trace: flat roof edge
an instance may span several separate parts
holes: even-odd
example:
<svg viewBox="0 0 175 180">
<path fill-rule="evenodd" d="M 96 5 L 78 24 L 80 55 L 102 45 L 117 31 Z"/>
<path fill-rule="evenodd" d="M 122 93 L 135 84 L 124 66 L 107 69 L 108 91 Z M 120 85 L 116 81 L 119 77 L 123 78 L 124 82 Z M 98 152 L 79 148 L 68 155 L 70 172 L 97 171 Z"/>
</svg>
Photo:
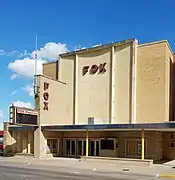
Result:
<svg viewBox="0 0 175 180">
<path fill-rule="evenodd" d="M 169 46 L 168 47 L 172 54 L 173 56 L 174 53 L 168 41 L 169 40 L 162 40 L 158 41 L 155 41 L 146 43 L 140 44 L 137 46 L 140 47 L 147 46 L 156 44 L 165 43 Z"/>
<path fill-rule="evenodd" d="M 71 55 L 80 54 L 88 51 L 91 52 L 96 51 L 102 49 L 108 48 L 114 46 L 118 46 L 129 43 L 133 42 L 137 40 L 136 38 L 132 38 L 127 40 L 122 40 L 117 42 L 105 44 L 93 47 L 85 48 L 87 49 L 82 49 L 75 51 L 68 52 L 58 55 L 61 57 L 69 56 Z"/>
<path fill-rule="evenodd" d="M 37 77 L 43 77 L 57 82 L 62 84 L 66 85 L 66 82 L 60 81 L 51 77 L 44 75 L 40 74 L 38 75 L 34 75 Z"/>
<path fill-rule="evenodd" d="M 175 128 L 175 122 L 169 122 L 165 123 L 157 123 L 135 124 L 104 124 L 86 125 L 55 125 L 47 126 L 49 125 L 43 126 L 40 127 L 44 130 L 44 129 L 53 130 L 51 129 L 70 130 L 80 129 L 84 130 L 87 129 L 91 130 L 104 129 L 136 129 L 160 129 Z"/>
<path fill-rule="evenodd" d="M 44 67 L 44 65 L 53 64 L 58 62 L 58 60 L 53 60 L 55 61 L 49 61 L 42 64 Z"/>
</svg>

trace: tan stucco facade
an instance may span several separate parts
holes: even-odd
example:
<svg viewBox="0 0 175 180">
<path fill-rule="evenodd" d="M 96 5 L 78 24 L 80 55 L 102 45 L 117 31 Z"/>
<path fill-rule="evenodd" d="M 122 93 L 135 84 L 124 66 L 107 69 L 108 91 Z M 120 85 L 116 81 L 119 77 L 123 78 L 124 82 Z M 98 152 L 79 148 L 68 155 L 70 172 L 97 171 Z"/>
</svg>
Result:
<svg viewBox="0 0 175 180">
<path fill-rule="evenodd" d="M 58 79 L 58 61 L 54 62 L 44 63 L 43 66 L 43 74 L 46 76 L 50 77 L 54 79 Z"/>
<path fill-rule="evenodd" d="M 170 63 L 173 59 L 173 55 L 169 48 L 169 47 L 166 41 L 158 42 L 138 46 L 137 66 L 136 71 L 136 121 L 137 123 L 142 122 L 140 123 L 155 122 L 165 122 L 169 121 L 169 108 L 170 110 L 169 104 L 170 98 L 169 100 L 170 84 Z"/>
<path fill-rule="evenodd" d="M 44 76 L 38 76 L 38 80 L 40 105 L 40 118 L 39 123 L 40 125 L 51 124 L 88 124 L 88 118 L 92 117 L 100 119 L 102 124 L 131 123 L 135 122 L 134 116 L 135 110 L 132 106 L 132 102 L 134 99 L 132 91 L 132 80 L 135 58 L 137 55 L 137 40 L 119 45 L 109 46 L 105 48 L 100 48 L 94 51 L 88 51 L 83 53 L 63 55 L 59 61 L 58 78 L 59 82 L 54 78 L 47 77 L 48 71 L 55 73 L 55 66 L 48 64 L 48 69 L 45 63 L 43 72 L 47 72 Z M 49 95 L 49 110 L 47 111 L 43 110 L 43 97 L 44 89 L 43 91 L 44 82 L 48 82 L 49 86 L 48 91 Z M 97 72 L 93 75 L 89 73 L 91 66 L 96 65 L 105 64 L 105 72 L 100 74 Z M 82 71 L 85 66 L 89 66 L 88 72 L 84 75 L 82 75 Z M 59 114 L 58 118 L 55 118 L 55 114 Z M 49 118 L 49 124 L 48 121 L 48 116 Z M 52 66 L 53 71 L 51 69 Z"/>
<path fill-rule="evenodd" d="M 43 76 L 38 76 L 38 80 L 40 105 L 40 125 L 53 124 L 88 124 L 88 118 L 93 117 L 101 120 L 102 124 L 144 123 L 167 122 L 172 119 L 169 119 L 170 83 L 170 61 L 173 61 L 173 54 L 167 41 L 156 42 L 140 45 L 139 46 L 137 40 L 133 40 L 133 41 L 121 44 L 116 44 L 97 49 L 84 51 L 71 54 L 65 54 L 60 58 L 59 65 L 60 66 L 56 65 L 59 62 L 44 64 L 43 69 Z M 49 95 L 49 111 L 43 111 L 43 90 L 44 82 L 49 82 L 49 87 L 48 91 Z M 105 73 L 100 74 L 96 73 L 92 75 L 89 72 L 91 65 L 98 65 L 105 63 Z M 82 68 L 88 66 L 89 66 L 88 72 L 84 75 L 82 75 Z M 54 78 L 55 76 L 56 66 L 58 66 L 58 79 Z M 49 121 L 47 120 L 49 116 Z"/>
<path fill-rule="evenodd" d="M 144 158 L 158 160 L 175 158 L 175 154 L 173 149 L 175 142 L 171 139 L 173 132 L 168 129 L 133 129 L 128 126 L 128 129 L 103 129 L 94 131 L 90 129 L 87 136 L 86 129 L 75 130 L 71 129 L 56 129 L 57 126 L 69 126 L 94 124 L 111 125 L 121 124 L 130 125 L 160 123 L 170 122 L 174 120 L 175 114 L 173 110 L 174 101 L 173 96 L 174 91 L 173 80 L 175 70 L 174 66 L 173 53 L 167 41 L 161 41 L 144 44 L 139 44 L 135 38 L 127 41 L 100 46 L 78 51 L 67 53 L 60 55 L 59 61 L 43 64 L 43 75 L 37 75 L 37 81 L 38 91 L 35 95 L 35 108 L 39 111 L 38 124 L 35 131 L 16 131 L 15 133 L 7 130 L 7 142 L 15 145 L 12 152 L 33 153 L 35 157 L 58 156 L 74 157 L 87 155 L 85 151 L 89 151 L 89 156 L 103 156 L 125 158 Z M 26 140 L 17 142 L 15 137 L 21 133 Z M 113 144 L 109 147 L 103 147 L 106 139 Z M 41 130 L 47 126 L 53 127 L 52 130 Z M 89 121 L 94 117 L 94 123 Z M 33 137 L 33 142 L 30 141 Z M 52 149 L 47 148 L 52 146 Z"/>
<path fill-rule="evenodd" d="M 40 88 L 39 90 L 41 94 L 38 99 L 39 101 L 40 112 L 39 121 L 40 125 L 44 125 L 49 124 L 53 125 L 56 124 L 71 124 L 73 119 L 72 114 L 73 116 L 73 109 L 71 106 L 71 101 L 70 101 L 72 96 L 74 96 L 69 93 L 69 86 L 65 83 L 57 81 L 53 79 L 42 76 L 41 75 L 39 79 L 38 77 L 38 83 Z M 44 94 L 44 84 L 45 82 L 49 83 L 49 87 L 48 87 L 47 91 L 49 94 L 48 107 L 48 111 L 43 109 L 44 107 L 44 99 L 42 94 Z M 55 114 L 56 112 L 59 114 L 58 116 Z M 64 104 L 61 103 L 65 102 L 64 103 Z"/>
</svg>

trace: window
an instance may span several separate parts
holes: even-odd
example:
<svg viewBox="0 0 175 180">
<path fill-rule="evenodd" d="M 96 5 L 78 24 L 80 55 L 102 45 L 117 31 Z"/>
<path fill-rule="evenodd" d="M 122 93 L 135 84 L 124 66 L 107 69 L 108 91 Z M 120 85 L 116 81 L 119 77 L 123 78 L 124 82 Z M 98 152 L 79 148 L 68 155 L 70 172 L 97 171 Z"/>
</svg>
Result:
<svg viewBox="0 0 175 180">
<path fill-rule="evenodd" d="M 170 137 L 170 139 L 174 139 L 174 134 L 171 134 Z"/>
<path fill-rule="evenodd" d="M 137 155 L 141 156 L 142 152 L 142 145 L 141 141 L 138 141 L 137 144 Z M 146 147 L 146 140 L 144 143 L 144 147 Z M 146 148 L 145 149 L 146 151 Z"/>
<path fill-rule="evenodd" d="M 59 149 L 57 148 L 59 148 L 58 145 L 58 139 L 47 139 L 47 154 L 54 154 L 58 153 Z"/>
<path fill-rule="evenodd" d="M 142 145 L 139 141 L 138 146 L 137 153 L 140 157 L 141 156 L 142 150 Z"/>
<path fill-rule="evenodd" d="M 169 147 L 171 148 L 175 148 L 175 142 L 169 142 Z"/>
<path fill-rule="evenodd" d="M 101 149 L 104 150 L 114 150 L 114 140 L 101 140 Z"/>
</svg>

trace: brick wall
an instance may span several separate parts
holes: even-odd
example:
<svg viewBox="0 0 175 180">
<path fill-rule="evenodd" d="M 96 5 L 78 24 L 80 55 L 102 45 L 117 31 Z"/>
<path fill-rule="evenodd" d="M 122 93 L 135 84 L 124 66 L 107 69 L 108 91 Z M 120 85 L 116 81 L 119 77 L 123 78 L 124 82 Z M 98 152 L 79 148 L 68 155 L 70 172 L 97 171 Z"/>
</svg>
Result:
<svg viewBox="0 0 175 180">
<path fill-rule="evenodd" d="M 164 159 L 168 160 L 172 160 L 175 159 L 175 147 L 171 147 L 170 144 L 170 143 L 174 143 L 175 146 L 175 133 L 173 132 L 166 132 L 168 133 L 163 133 L 164 145 L 164 154 L 163 152 Z"/>
<path fill-rule="evenodd" d="M 148 159 L 161 160 L 163 155 L 163 142 L 162 133 L 156 132 L 146 131 L 145 134 L 146 146 L 145 155 L 145 159 Z M 137 131 L 127 131 L 123 132 L 120 132 L 119 135 L 119 157 L 124 158 L 125 156 L 125 140 L 128 139 L 140 139 L 141 141 L 141 132 Z M 139 158 L 138 156 L 137 158 Z"/>
</svg>

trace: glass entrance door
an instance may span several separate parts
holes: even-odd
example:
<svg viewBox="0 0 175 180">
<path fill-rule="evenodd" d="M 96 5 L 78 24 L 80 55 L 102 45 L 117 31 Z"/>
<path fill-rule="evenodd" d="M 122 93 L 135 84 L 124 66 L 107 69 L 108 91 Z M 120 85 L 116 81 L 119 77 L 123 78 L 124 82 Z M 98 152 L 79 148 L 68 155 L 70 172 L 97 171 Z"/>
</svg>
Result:
<svg viewBox="0 0 175 180">
<path fill-rule="evenodd" d="M 76 141 L 74 140 L 66 140 L 66 155 L 69 156 L 75 156 L 76 154 Z"/>
<path fill-rule="evenodd" d="M 77 143 L 77 155 L 80 156 L 85 156 L 86 154 L 86 141 L 84 140 L 78 140 Z"/>
<path fill-rule="evenodd" d="M 100 144 L 99 140 L 91 140 L 90 143 L 90 155 L 93 156 L 99 156 L 100 154 Z"/>
</svg>

